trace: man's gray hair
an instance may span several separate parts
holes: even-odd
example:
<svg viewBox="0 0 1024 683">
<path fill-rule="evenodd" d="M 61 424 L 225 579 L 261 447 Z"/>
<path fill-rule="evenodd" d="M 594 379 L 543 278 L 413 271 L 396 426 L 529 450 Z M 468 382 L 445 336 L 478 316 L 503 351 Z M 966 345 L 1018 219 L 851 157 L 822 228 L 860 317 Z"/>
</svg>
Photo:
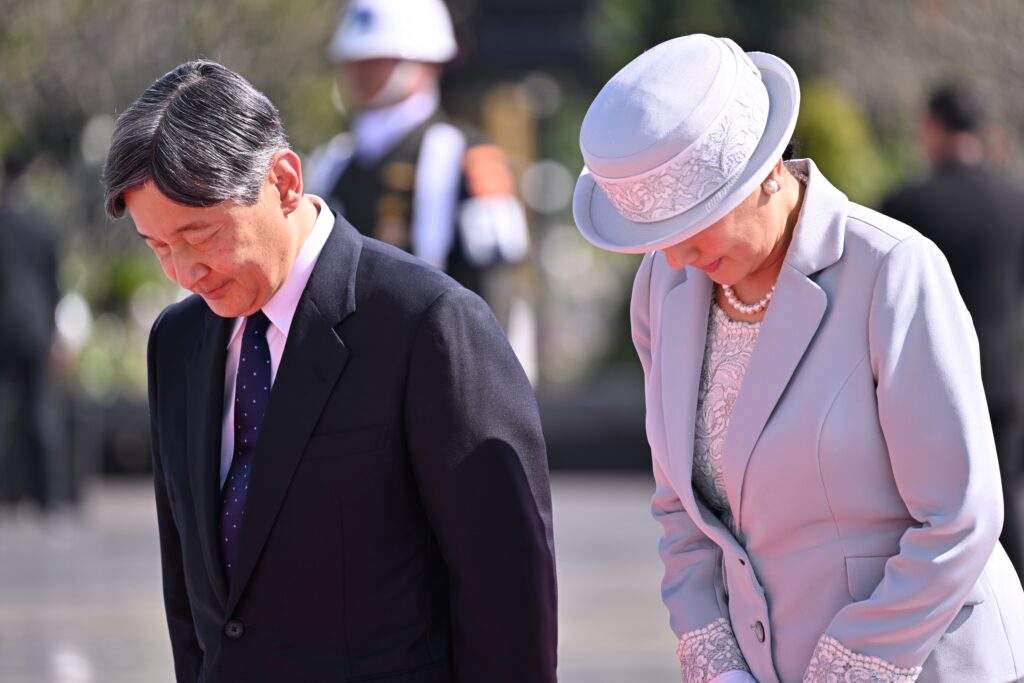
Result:
<svg viewBox="0 0 1024 683">
<path fill-rule="evenodd" d="M 245 205 L 256 204 L 275 154 L 289 145 L 277 110 L 267 97 L 239 75 L 213 61 L 197 60 L 182 64 L 156 81 L 118 118 L 103 172 L 106 211 L 111 217 L 120 218 L 125 212 L 124 193 L 151 180 L 160 192 L 174 202 L 193 207 L 205 207 L 229 200 Z"/>
</svg>

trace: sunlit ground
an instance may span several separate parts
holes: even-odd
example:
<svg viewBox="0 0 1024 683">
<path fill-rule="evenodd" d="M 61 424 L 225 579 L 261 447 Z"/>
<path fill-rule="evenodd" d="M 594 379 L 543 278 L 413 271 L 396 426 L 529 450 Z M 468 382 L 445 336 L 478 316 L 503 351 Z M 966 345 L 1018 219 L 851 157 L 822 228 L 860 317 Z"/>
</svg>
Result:
<svg viewBox="0 0 1024 683">
<path fill-rule="evenodd" d="M 149 482 L 96 482 L 90 487 L 81 517 L 44 522 L 26 511 L 0 518 L 0 681 L 7 683 L 169 683 L 174 680 L 162 608 L 155 518 Z M 560 604 L 560 682 L 567 683 L 666 683 L 679 679 L 674 640 L 667 626 L 667 615 L 657 596 L 661 572 L 656 550 L 658 527 L 646 510 L 651 488 L 649 477 L 558 473 L 553 479 Z"/>
</svg>

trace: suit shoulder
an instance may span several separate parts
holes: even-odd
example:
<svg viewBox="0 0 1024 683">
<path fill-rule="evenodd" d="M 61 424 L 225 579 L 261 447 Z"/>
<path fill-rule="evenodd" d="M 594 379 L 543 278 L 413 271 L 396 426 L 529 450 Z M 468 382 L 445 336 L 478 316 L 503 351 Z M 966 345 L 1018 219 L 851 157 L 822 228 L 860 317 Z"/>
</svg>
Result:
<svg viewBox="0 0 1024 683">
<path fill-rule="evenodd" d="M 945 259 L 932 240 L 906 224 L 866 207 L 850 203 L 844 238 L 843 256 L 836 266 L 849 273 L 856 273 L 859 278 L 874 280 L 886 269 L 908 261 L 922 262 Z"/>
<path fill-rule="evenodd" d="M 846 243 L 855 245 L 859 242 L 871 249 L 883 254 L 888 253 L 900 243 L 911 238 L 923 238 L 919 232 L 905 223 L 882 213 L 861 205 L 850 202 L 846 225 Z"/>
<path fill-rule="evenodd" d="M 360 236 L 363 242 L 356 288 L 357 304 L 376 306 L 388 305 L 411 314 L 422 313 L 437 299 L 451 290 L 465 290 L 454 279 L 412 255 L 397 248 L 366 236 Z"/>
<path fill-rule="evenodd" d="M 210 314 L 210 310 L 207 305 L 199 295 L 193 294 L 184 299 L 168 306 L 162 311 L 155 321 L 152 327 L 151 339 L 162 338 L 169 338 L 171 343 L 181 349 L 179 342 L 186 338 L 194 341 L 198 330 L 202 330 L 204 323 L 205 316 Z"/>
</svg>

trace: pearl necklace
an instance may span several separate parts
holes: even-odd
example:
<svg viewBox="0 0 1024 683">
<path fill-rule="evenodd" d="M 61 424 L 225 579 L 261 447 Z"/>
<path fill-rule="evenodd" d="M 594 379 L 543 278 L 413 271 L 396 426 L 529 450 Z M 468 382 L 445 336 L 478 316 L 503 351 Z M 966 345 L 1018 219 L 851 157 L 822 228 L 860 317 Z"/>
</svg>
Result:
<svg viewBox="0 0 1024 683">
<path fill-rule="evenodd" d="M 758 313 L 766 309 L 772 298 L 775 288 L 774 283 L 772 287 L 764 297 L 754 304 L 744 304 L 735 294 L 732 287 L 728 285 L 720 285 L 727 301 L 730 306 L 741 313 L 749 315 Z M 801 171 L 802 166 L 799 162 L 786 161 L 785 164 L 788 171 L 801 183 L 806 185 L 808 181 L 808 175 Z"/>
<path fill-rule="evenodd" d="M 749 315 L 758 313 L 766 309 L 772 298 L 775 287 L 774 284 L 764 297 L 757 302 L 752 304 L 746 304 L 739 300 L 735 294 L 732 287 L 728 285 L 720 285 L 722 289 L 726 299 L 730 306 L 741 313 Z"/>
</svg>

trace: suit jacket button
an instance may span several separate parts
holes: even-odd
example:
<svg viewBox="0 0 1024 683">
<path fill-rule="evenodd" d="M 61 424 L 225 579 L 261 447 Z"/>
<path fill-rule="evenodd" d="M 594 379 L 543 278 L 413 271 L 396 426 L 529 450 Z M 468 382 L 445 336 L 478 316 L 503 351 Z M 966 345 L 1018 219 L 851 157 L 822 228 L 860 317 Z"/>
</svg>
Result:
<svg viewBox="0 0 1024 683">
<path fill-rule="evenodd" d="M 227 637 L 233 639 L 237 639 L 241 638 L 244 632 L 244 626 L 239 620 L 229 620 L 224 627 L 224 632 Z"/>
<path fill-rule="evenodd" d="M 765 631 L 763 623 L 761 621 L 757 621 L 752 627 L 758 642 L 763 643 L 765 640 Z"/>
</svg>

